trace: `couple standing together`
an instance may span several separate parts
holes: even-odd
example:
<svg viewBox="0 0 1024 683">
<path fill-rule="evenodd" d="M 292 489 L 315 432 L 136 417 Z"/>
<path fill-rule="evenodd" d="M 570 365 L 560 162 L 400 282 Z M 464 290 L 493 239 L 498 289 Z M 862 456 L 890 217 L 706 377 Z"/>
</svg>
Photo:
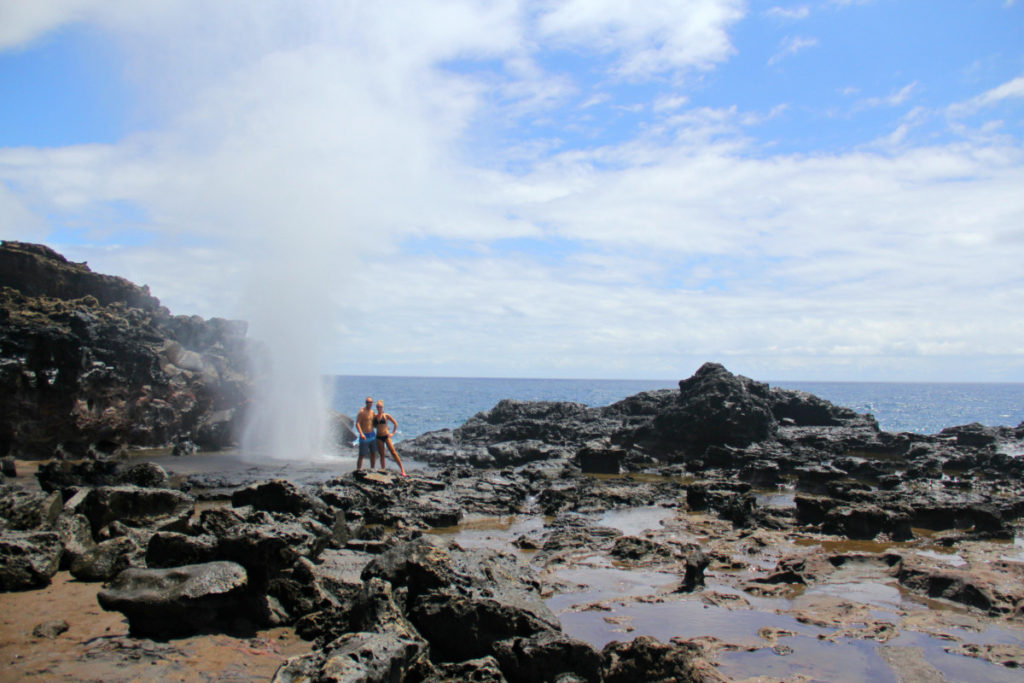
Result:
<svg viewBox="0 0 1024 683">
<path fill-rule="evenodd" d="M 383 412 L 383 401 L 377 401 L 375 414 L 373 410 L 374 403 L 372 397 L 367 397 L 364 407 L 359 410 L 356 420 L 356 426 L 359 435 L 357 469 L 362 469 L 364 455 L 369 455 L 371 470 L 375 467 L 376 458 L 375 447 L 380 457 L 381 469 L 386 469 L 386 454 L 388 449 L 400 469 L 402 476 L 407 476 L 400 458 L 392 442 L 393 433 L 388 426 L 389 421 L 396 433 L 397 429 L 397 421 L 390 414 Z"/>
</svg>

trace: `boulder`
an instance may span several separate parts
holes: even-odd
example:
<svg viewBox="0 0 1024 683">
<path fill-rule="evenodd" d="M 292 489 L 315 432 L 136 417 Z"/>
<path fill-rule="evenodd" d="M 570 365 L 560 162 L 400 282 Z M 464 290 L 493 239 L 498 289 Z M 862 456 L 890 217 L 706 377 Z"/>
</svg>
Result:
<svg viewBox="0 0 1024 683">
<path fill-rule="evenodd" d="M 74 462 L 67 460 L 53 460 L 41 464 L 36 473 L 36 477 L 43 491 L 49 492 L 56 491 L 64 491 L 78 487 L 91 486 L 103 486 L 115 483 L 119 465 L 118 460 L 107 458 Z"/>
<path fill-rule="evenodd" d="M 255 509 L 270 512 L 282 512 L 299 516 L 307 512 L 320 513 L 326 513 L 326 505 L 319 499 L 310 493 L 301 489 L 291 482 L 283 479 L 257 483 L 235 491 L 231 497 L 232 505 L 236 507 L 251 506 Z"/>
<path fill-rule="evenodd" d="M 60 493 L 54 492 L 49 494 L 31 490 L 15 485 L 2 485 L 0 489 L 0 518 L 6 521 L 7 528 L 18 530 L 52 529 L 63 507 L 63 503 Z"/>
<path fill-rule="evenodd" d="M 290 659 L 276 672 L 273 682 L 278 683 L 297 683 L 314 680 L 336 683 L 389 683 L 407 680 L 410 669 L 428 668 L 428 647 L 422 639 L 410 638 L 394 632 L 360 632 L 346 633 L 331 643 L 322 651 Z"/>
<path fill-rule="evenodd" d="M 120 573 L 97 597 L 103 610 L 121 612 L 128 618 L 131 635 L 138 637 L 165 637 L 191 635 L 202 631 L 244 629 L 260 623 L 265 616 L 265 604 L 247 591 L 247 577 L 244 568 L 235 563 L 222 561 L 164 569 L 128 569 Z"/>
<path fill-rule="evenodd" d="M 558 631 L 545 630 L 528 637 L 516 637 L 496 642 L 493 646 L 494 654 L 507 680 L 511 683 L 529 683 L 554 680 L 566 674 L 572 674 L 584 680 L 598 680 L 602 661 L 599 653 L 589 644 Z"/>
<path fill-rule="evenodd" d="M 195 508 L 195 500 L 181 491 L 166 489 L 151 489 L 127 485 L 98 487 L 89 491 L 79 507 L 79 512 L 88 518 L 95 535 L 107 524 L 117 521 L 132 527 L 146 527 L 155 530 L 184 531 Z"/>
<path fill-rule="evenodd" d="M 160 466 L 154 463 L 142 462 L 134 465 L 119 473 L 116 478 L 117 483 L 147 488 L 168 488 L 170 479 L 166 471 Z"/>
<path fill-rule="evenodd" d="M 507 683 L 507 679 L 503 673 L 497 660 L 492 656 L 484 657 L 460 662 L 435 664 L 432 673 L 425 678 L 423 683 L 453 683 L 465 681 L 471 681 L 475 683 Z"/>
<path fill-rule="evenodd" d="M 50 531 L 19 531 L 5 530 L 0 532 L 0 592 L 21 591 L 47 586 L 58 569 L 62 550 L 60 539 L 57 533 Z"/>
<path fill-rule="evenodd" d="M 705 678 L 695 666 L 695 648 L 683 644 L 673 643 L 665 644 L 649 636 L 640 636 L 627 643 L 615 641 L 606 645 L 602 652 L 603 665 L 600 680 L 604 683 L 634 683 L 641 681 L 652 683 L 701 683 Z"/>
<path fill-rule="evenodd" d="M 82 553 L 75 556 L 70 563 L 70 573 L 77 579 L 81 581 L 110 581 L 122 572 L 130 567 L 135 567 L 143 565 L 143 552 L 131 537 L 122 536 L 103 541 Z"/>
<path fill-rule="evenodd" d="M 58 518 L 55 529 L 59 537 L 64 551 L 61 560 L 61 569 L 70 569 L 71 563 L 77 558 L 93 550 L 96 545 L 88 519 L 82 515 L 76 514 L 63 514 Z"/>
</svg>

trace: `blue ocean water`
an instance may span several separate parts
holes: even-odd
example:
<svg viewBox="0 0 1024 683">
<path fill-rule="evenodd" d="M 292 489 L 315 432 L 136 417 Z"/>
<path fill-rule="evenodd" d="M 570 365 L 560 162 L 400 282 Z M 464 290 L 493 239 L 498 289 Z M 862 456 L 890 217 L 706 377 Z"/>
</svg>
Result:
<svg viewBox="0 0 1024 683">
<path fill-rule="evenodd" d="M 399 421 L 398 440 L 414 437 L 428 431 L 457 427 L 478 412 L 489 410 L 501 399 L 571 401 L 593 406 L 604 406 L 643 391 L 678 387 L 678 380 L 600 380 L 336 376 L 328 379 L 333 409 L 353 417 L 368 396 L 385 401 L 385 409 Z M 887 383 L 863 382 L 767 382 L 773 386 L 803 390 L 861 413 L 873 413 L 884 430 L 934 434 L 947 427 L 976 422 L 988 425 L 1018 426 L 1024 419 L 1024 383 Z"/>
</svg>

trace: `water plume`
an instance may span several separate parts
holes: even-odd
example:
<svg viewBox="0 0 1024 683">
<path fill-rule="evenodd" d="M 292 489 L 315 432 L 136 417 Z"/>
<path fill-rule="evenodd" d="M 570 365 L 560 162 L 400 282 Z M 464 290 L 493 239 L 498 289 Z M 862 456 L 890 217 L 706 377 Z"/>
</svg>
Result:
<svg viewBox="0 0 1024 683">
<path fill-rule="evenodd" d="M 250 272 L 247 290 L 251 340 L 250 359 L 254 391 L 241 438 L 242 455 L 256 459 L 270 458 L 293 461 L 319 460 L 332 450 L 328 406 L 322 374 L 323 351 L 326 345 L 328 323 L 332 318 L 329 305 L 331 284 L 337 281 L 327 272 L 333 250 L 326 244 L 314 246 L 315 232 L 294 239 L 259 245 L 250 254 Z"/>
</svg>

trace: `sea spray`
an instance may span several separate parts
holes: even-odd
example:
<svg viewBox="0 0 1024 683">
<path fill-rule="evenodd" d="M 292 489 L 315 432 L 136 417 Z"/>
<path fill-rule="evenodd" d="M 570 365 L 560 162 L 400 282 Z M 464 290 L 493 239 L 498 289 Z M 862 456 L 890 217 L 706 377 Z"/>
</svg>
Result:
<svg viewBox="0 0 1024 683">
<path fill-rule="evenodd" d="M 242 435 L 242 452 L 245 457 L 256 459 L 268 458 L 307 461 L 319 459 L 328 451 L 328 407 L 323 384 L 321 366 L 329 278 L 325 271 L 323 252 L 296 241 L 288 244 L 278 244 L 272 254 L 265 252 L 255 255 L 248 289 L 252 343 L 250 350 L 251 371 L 254 381 L 254 394 Z"/>
</svg>

